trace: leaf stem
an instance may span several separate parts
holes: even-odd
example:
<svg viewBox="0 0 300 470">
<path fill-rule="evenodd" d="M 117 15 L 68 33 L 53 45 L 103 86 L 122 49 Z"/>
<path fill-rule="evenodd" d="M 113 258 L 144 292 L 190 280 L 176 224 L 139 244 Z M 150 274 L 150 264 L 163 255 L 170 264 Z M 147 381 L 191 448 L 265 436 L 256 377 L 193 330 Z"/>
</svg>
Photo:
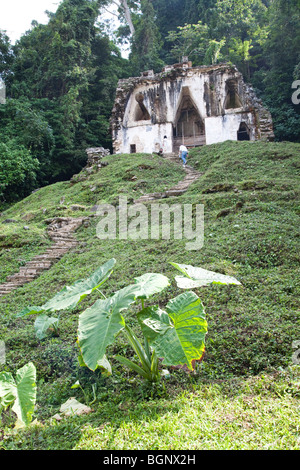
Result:
<svg viewBox="0 0 300 470">
<path fill-rule="evenodd" d="M 104 298 L 105 300 L 106 298 L 106 297 L 100 289 L 96 288 L 96 289 Z"/>
</svg>

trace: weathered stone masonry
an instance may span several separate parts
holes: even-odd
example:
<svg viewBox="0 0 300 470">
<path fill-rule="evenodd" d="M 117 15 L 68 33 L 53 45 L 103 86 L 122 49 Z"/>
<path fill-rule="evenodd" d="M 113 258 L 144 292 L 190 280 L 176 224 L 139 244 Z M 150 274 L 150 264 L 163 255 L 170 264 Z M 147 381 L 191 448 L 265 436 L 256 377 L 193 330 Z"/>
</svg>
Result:
<svg viewBox="0 0 300 470">
<path fill-rule="evenodd" d="M 183 63 L 165 67 L 161 73 L 155 75 L 152 71 L 144 72 L 142 76 L 119 81 L 111 121 L 114 153 L 157 152 L 162 148 L 165 154 L 176 152 L 182 142 L 189 147 L 212 144 L 229 140 L 274 140 L 272 116 L 256 96 L 252 87 L 244 82 L 241 74 L 235 66 L 224 64 L 194 67 L 186 59 Z"/>
</svg>

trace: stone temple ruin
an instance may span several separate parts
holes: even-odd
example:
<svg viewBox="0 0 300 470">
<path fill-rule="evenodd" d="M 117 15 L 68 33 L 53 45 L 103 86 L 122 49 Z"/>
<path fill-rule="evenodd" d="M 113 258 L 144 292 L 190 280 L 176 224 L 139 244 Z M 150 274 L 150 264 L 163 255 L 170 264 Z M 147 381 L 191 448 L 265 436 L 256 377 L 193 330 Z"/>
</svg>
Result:
<svg viewBox="0 0 300 470">
<path fill-rule="evenodd" d="M 177 152 L 182 142 L 188 147 L 193 147 L 221 142 L 228 140 L 274 140 L 272 116 L 256 96 L 252 87 L 244 82 L 242 75 L 235 66 L 224 64 L 193 67 L 186 57 L 182 63 L 164 67 L 161 73 L 155 74 L 151 71 L 144 72 L 141 77 L 131 78 L 119 81 L 111 121 L 114 153 L 131 153 L 142 152 L 149 153 L 162 151 L 166 154 Z"/>
</svg>

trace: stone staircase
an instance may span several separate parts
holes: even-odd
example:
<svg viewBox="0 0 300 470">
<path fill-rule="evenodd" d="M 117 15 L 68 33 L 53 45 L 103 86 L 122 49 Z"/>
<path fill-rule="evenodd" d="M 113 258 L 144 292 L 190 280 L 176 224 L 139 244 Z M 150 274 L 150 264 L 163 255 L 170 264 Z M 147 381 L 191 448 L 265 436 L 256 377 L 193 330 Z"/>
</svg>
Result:
<svg viewBox="0 0 300 470">
<path fill-rule="evenodd" d="M 50 269 L 52 265 L 60 259 L 71 249 L 77 245 L 77 241 L 72 234 L 83 224 L 88 224 L 89 217 L 81 218 L 59 217 L 45 221 L 49 224 L 47 232 L 49 237 L 53 242 L 53 245 L 46 250 L 43 254 L 35 256 L 33 259 L 20 268 L 19 272 L 7 277 L 6 282 L 0 285 L 0 297 L 9 293 L 21 286 L 34 280 L 44 271 Z M 142 196 L 138 199 L 134 201 L 135 204 L 140 203 L 146 203 L 155 200 L 176 196 L 180 196 L 185 193 L 191 184 L 203 174 L 198 172 L 188 165 L 184 167 L 187 176 L 175 186 L 169 189 L 164 192 L 148 194 Z M 181 166 L 181 161 L 177 154 L 170 154 L 163 157 Z"/>
<path fill-rule="evenodd" d="M 185 178 L 181 181 L 175 186 L 163 192 L 152 193 L 146 194 L 142 196 L 138 199 L 133 202 L 137 203 L 145 203 L 153 201 L 158 199 L 162 199 L 176 196 L 180 196 L 186 192 L 190 185 L 198 179 L 203 173 L 198 172 L 187 164 L 184 168 L 186 174 Z M 178 154 L 172 154 L 166 155 L 163 157 L 181 166 L 181 161 L 178 156 Z"/>
<path fill-rule="evenodd" d="M 6 282 L 0 285 L 0 296 L 6 295 L 21 286 L 35 279 L 44 271 L 48 269 L 71 249 L 77 245 L 77 242 L 72 233 L 78 229 L 83 224 L 87 222 L 87 218 L 58 217 L 47 221 L 45 221 L 49 224 L 47 232 L 50 239 L 54 242 L 52 246 L 47 249 L 43 254 L 35 256 L 33 259 L 20 268 L 19 272 L 7 277 Z"/>
</svg>

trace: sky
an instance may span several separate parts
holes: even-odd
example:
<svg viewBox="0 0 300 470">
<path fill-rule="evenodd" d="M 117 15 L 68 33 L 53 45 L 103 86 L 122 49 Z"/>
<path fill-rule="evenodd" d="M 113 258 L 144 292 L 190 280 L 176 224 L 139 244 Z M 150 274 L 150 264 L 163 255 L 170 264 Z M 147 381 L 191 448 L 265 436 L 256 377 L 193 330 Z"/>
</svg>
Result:
<svg viewBox="0 0 300 470">
<path fill-rule="evenodd" d="M 15 44 L 15 41 L 19 39 L 23 34 L 31 28 L 31 23 L 34 19 L 39 23 L 44 24 L 48 23 L 49 19 L 45 12 L 46 10 L 55 13 L 62 0 L 6 0 L 5 5 L 0 5 L 0 30 L 5 30 L 8 37 L 9 37 L 11 44 Z M 105 11 L 102 11 L 102 18 L 115 22 L 115 17 L 109 14 Z M 128 51 L 124 45 L 124 51 L 122 48 L 122 55 L 127 58 L 128 55 Z M 114 7 L 110 7 L 110 11 L 114 11 Z"/>
<path fill-rule="evenodd" d="M 0 8 L 0 29 L 6 30 L 6 33 L 10 39 L 12 44 L 24 34 L 28 30 L 30 29 L 32 20 L 35 20 L 43 24 L 47 24 L 49 19 L 45 13 L 45 11 L 55 12 L 61 0 L 7 0 Z"/>
</svg>

